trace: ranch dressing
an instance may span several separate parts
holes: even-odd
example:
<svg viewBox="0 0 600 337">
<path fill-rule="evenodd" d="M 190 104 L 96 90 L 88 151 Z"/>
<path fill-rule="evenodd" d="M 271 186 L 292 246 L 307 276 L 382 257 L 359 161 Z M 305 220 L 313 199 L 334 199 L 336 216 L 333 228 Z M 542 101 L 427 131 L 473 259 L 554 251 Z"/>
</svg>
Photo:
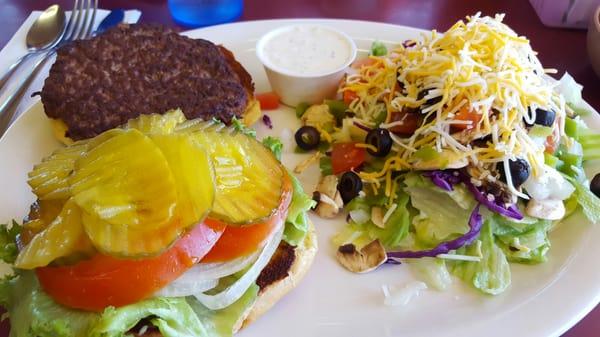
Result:
<svg viewBox="0 0 600 337">
<path fill-rule="evenodd" d="M 353 56 L 353 48 L 346 37 L 336 31 L 323 26 L 307 25 L 297 25 L 276 32 L 265 41 L 262 52 L 266 65 L 274 69 L 295 75 L 310 76 L 322 75 L 340 70 Z"/>
</svg>

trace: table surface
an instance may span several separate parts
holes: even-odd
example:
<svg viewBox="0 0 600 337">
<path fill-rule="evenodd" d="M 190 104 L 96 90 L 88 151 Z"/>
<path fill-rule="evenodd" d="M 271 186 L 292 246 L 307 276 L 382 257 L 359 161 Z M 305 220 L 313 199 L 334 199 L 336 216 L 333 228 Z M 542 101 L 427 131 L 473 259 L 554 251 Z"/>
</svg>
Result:
<svg viewBox="0 0 600 337">
<path fill-rule="evenodd" d="M 586 32 L 581 30 L 550 28 L 543 25 L 528 1 L 520 0 L 383 0 L 246 0 L 244 10 L 240 20 L 252 20 L 299 17 L 356 19 L 390 23 L 428 29 L 446 30 L 456 21 L 467 15 L 480 11 L 485 15 L 492 15 L 496 13 L 506 13 L 505 22 L 520 34 L 528 37 L 531 41 L 533 48 L 539 52 L 539 57 L 546 68 L 556 68 L 561 73 L 568 71 L 584 87 L 583 96 L 595 109 L 600 110 L 600 79 L 595 75 L 587 57 L 586 46 Z M 54 3 L 60 3 L 65 9 L 72 6 L 72 0 L 0 0 L 0 46 L 4 46 L 32 10 L 41 10 Z M 115 8 L 138 9 L 142 11 L 141 22 L 158 22 L 184 31 L 188 28 L 179 26 L 173 21 L 168 12 L 166 1 L 156 0 L 100 0 L 100 7 L 110 9 Z M 587 337 L 598 336 L 600 329 L 600 307 L 596 307 L 588 316 L 563 336 L 570 337 Z"/>
</svg>

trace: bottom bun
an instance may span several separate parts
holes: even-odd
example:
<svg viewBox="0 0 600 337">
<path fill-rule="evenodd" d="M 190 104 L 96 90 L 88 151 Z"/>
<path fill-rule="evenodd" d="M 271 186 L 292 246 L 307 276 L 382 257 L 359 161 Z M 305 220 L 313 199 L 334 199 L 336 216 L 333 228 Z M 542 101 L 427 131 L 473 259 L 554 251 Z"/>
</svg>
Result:
<svg viewBox="0 0 600 337">
<path fill-rule="evenodd" d="M 280 299 L 298 285 L 309 269 L 315 257 L 318 248 L 316 235 L 314 226 L 309 219 L 309 230 L 303 241 L 294 249 L 295 255 L 294 261 L 288 271 L 288 276 L 282 279 L 268 285 L 260 291 L 256 301 L 234 330 L 234 333 L 253 322 L 260 316 L 266 312 Z"/>
</svg>

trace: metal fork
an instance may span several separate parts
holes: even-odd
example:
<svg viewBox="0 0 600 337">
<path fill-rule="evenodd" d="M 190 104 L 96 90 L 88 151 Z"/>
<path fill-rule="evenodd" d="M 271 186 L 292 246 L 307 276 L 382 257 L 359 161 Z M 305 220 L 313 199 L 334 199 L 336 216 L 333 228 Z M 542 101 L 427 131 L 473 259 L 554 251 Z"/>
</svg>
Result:
<svg viewBox="0 0 600 337">
<path fill-rule="evenodd" d="M 8 128 L 16 112 L 18 105 L 22 98 L 26 90 L 50 57 L 55 54 L 58 48 L 73 41 L 91 37 L 93 31 L 98 2 L 98 0 L 75 0 L 74 5 L 63 36 L 59 43 L 38 60 L 36 62 L 31 72 L 18 86 L 15 90 L 0 106 L 0 139 Z"/>
</svg>

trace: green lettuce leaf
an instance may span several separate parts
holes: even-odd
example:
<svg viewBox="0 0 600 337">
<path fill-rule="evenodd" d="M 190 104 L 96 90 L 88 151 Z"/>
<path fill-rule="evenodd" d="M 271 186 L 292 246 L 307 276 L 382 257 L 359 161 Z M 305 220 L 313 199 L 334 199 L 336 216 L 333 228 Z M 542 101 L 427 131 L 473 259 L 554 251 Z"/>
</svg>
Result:
<svg viewBox="0 0 600 337">
<path fill-rule="evenodd" d="M 416 259 L 406 259 L 406 261 L 411 268 L 418 276 L 422 280 L 430 287 L 437 290 L 444 290 L 452 283 L 452 279 L 446 265 L 446 261 L 443 259 L 428 257 Z"/>
<path fill-rule="evenodd" d="M 548 237 L 548 233 L 552 226 L 552 222 L 547 220 L 530 218 L 526 218 L 518 222 L 509 219 L 496 214 L 494 214 L 489 220 L 496 238 L 496 243 L 502 250 L 510 262 L 527 263 L 540 263 L 546 261 L 546 254 L 550 248 L 550 241 Z"/>
<path fill-rule="evenodd" d="M 453 191 L 446 191 L 436 186 L 427 178 L 419 174 L 407 174 L 405 181 L 405 191 L 409 194 L 411 205 L 420 212 L 413 218 L 412 223 L 415 229 L 416 239 L 422 243 L 427 247 L 432 247 L 440 243 L 457 237 L 467 232 L 469 229 L 468 223 L 471 211 L 475 205 L 474 199 L 462 185 L 455 186 Z"/>
<path fill-rule="evenodd" d="M 269 136 L 262 140 L 263 145 L 270 149 L 278 160 L 281 161 L 282 152 L 283 146 L 282 142 L 277 138 Z"/>
<path fill-rule="evenodd" d="M 162 298 L 153 298 L 119 308 L 109 307 L 100 315 L 97 321 L 88 332 L 88 336 L 93 337 L 120 337 L 137 325 L 142 319 L 151 317 L 150 322 L 154 325 L 158 327 L 163 336 L 168 337 L 179 337 L 210 336 L 212 331 L 203 325 L 199 318 L 188 304 L 185 298 Z"/>
<path fill-rule="evenodd" d="M 87 336 L 87 332 L 98 320 L 100 314 L 68 309 L 57 304 L 47 295 L 39 289 L 39 285 L 34 273 L 29 271 L 24 271 L 13 277 L 5 278 L 2 282 L 0 294 L 2 304 L 8 311 L 11 324 L 10 337 L 28 337 L 32 336 L 47 337 L 72 337 Z"/>
<path fill-rule="evenodd" d="M 13 220 L 11 227 L 7 224 L 0 224 L 0 259 L 6 263 L 11 264 L 15 261 L 18 254 L 18 248 L 16 242 L 17 235 L 21 232 L 21 226 L 17 222 Z"/>
<path fill-rule="evenodd" d="M 292 200 L 288 210 L 288 214 L 286 220 L 286 225 L 284 232 L 283 239 L 291 245 L 297 246 L 304 238 L 308 230 L 308 218 L 307 213 L 316 203 L 306 194 L 297 178 L 290 172 L 289 175 L 292 181 L 293 189 Z"/>
<path fill-rule="evenodd" d="M 502 249 L 495 244 L 494 237 L 492 230 L 492 225 L 489 220 L 486 220 L 483 226 L 478 240 L 470 245 L 457 250 L 457 254 L 461 254 L 473 256 L 481 256 L 480 262 L 466 261 L 448 261 L 451 272 L 476 288 L 485 293 L 495 295 L 502 293 L 508 288 L 511 282 L 511 275 L 509 263 Z"/>
<path fill-rule="evenodd" d="M 582 170 L 576 170 L 577 177 L 572 177 L 568 175 L 564 174 L 563 175 L 575 188 L 574 196 L 582 210 L 583 213 L 591 223 L 600 224 L 600 198 L 593 194 L 589 187 L 589 183 Z"/>
<path fill-rule="evenodd" d="M 10 337 L 78 337 L 82 336 L 99 337 L 122 337 L 143 319 L 147 319 L 160 330 L 164 337 L 204 337 L 231 336 L 234 328 L 239 322 L 243 315 L 256 299 L 259 288 L 255 285 L 251 286 L 237 302 L 222 310 L 212 311 L 204 307 L 194 297 L 182 298 L 153 298 L 119 308 L 108 307 L 103 313 L 88 312 L 66 308 L 56 303 L 40 289 L 38 281 L 33 272 L 23 271 L 17 275 L 6 278 L 0 282 L 0 303 L 8 309 L 11 325 Z"/>
<path fill-rule="evenodd" d="M 259 287 L 254 283 L 240 299 L 231 305 L 221 310 L 213 311 L 205 307 L 193 297 L 188 297 L 187 299 L 188 303 L 206 327 L 212 327 L 217 336 L 231 336 L 234 328 L 240 323 L 240 319 L 246 312 L 248 308 L 254 304 L 258 295 Z"/>
<path fill-rule="evenodd" d="M 325 176 L 333 174 L 332 161 L 330 156 L 324 156 L 322 157 L 321 157 L 319 162 L 319 166 L 322 176 Z"/>
<path fill-rule="evenodd" d="M 409 198 L 407 194 L 399 190 L 395 202 L 397 206 L 386 221 L 384 228 L 380 228 L 373 223 L 370 218 L 366 221 L 362 223 L 358 223 L 352 220 L 344 229 L 333 238 L 334 245 L 339 246 L 348 243 L 353 243 L 359 247 L 363 246 L 377 238 L 386 249 L 393 249 L 398 247 L 408 234 L 410 223 L 410 215 L 407 209 Z M 385 207 L 389 199 L 381 195 L 376 196 L 368 195 L 367 196 L 354 198 L 347 206 L 348 212 L 363 212 L 369 216 L 371 213 L 371 208 L 375 206 L 380 207 Z"/>
<path fill-rule="evenodd" d="M 253 138 L 256 138 L 256 130 L 252 128 L 245 125 L 242 120 L 238 119 L 234 117 L 231 122 L 232 127 L 236 130 Z M 221 121 L 217 120 L 215 121 L 219 122 Z"/>
</svg>

